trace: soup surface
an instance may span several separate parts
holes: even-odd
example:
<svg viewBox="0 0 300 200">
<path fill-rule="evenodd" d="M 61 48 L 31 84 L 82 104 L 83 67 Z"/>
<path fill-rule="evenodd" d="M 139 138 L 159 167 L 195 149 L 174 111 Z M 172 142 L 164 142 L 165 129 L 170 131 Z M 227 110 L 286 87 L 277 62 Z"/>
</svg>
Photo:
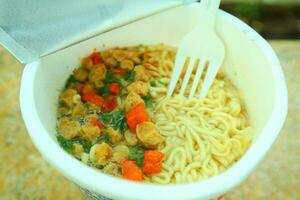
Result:
<svg viewBox="0 0 300 200">
<path fill-rule="evenodd" d="M 206 98 L 201 100 L 196 96 L 191 99 L 178 95 L 171 97 L 165 97 L 176 54 L 176 49 L 166 45 L 161 44 L 152 46 L 138 46 L 123 48 L 114 48 L 99 52 L 94 52 L 90 55 L 82 59 L 81 66 L 75 69 L 67 81 L 64 90 L 60 93 L 57 115 L 57 139 L 59 143 L 67 152 L 88 165 L 108 174 L 130 180 L 164 184 L 193 182 L 219 174 L 237 161 L 245 152 L 251 143 L 253 135 L 243 103 L 238 91 L 228 79 L 221 72 L 217 76 Z M 196 94 L 200 92 L 202 80 L 200 81 Z M 186 93 L 192 88 L 189 82 Z M 183 81 L 181 77 L 178 86 Z M 180 89 L 176 88 L 175 95 Z"/>
</svg>

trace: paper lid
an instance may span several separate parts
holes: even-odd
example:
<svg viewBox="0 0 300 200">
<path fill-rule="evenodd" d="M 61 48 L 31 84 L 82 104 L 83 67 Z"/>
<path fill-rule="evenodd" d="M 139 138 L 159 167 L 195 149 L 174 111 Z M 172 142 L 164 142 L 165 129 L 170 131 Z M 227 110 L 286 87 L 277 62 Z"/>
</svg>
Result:
<svg viewBox="0 0 300 200">
<path fill-rule="evenodd" d="M 157 12 L 186 3 L 194 2 L 196 0 L 89 0 L 85 1 L 73 0 L 56 0 L 50 1 L 32 0 L 28 1 L 24 0 L 1 0 L 0 13 L 0 43 L 5 47 L 22 63 L 29 63 L 41 57 L 68 46 L 96 35 L 103 32 Z"/>
</svg>

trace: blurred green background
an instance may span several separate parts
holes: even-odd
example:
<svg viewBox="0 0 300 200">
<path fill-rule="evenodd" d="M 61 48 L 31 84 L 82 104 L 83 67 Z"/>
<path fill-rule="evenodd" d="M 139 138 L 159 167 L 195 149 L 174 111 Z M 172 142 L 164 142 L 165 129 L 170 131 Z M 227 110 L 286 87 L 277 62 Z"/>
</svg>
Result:
<svg viewBox="0 0 300 200">
<path fill-rule="evenodd" d="M 222 0 L 221 8 L 226 11 L 238 17 L 244 21 L 252 27 L 258 32 L 266 39 L 300 39 L 300 0 Z"/>
</svg>

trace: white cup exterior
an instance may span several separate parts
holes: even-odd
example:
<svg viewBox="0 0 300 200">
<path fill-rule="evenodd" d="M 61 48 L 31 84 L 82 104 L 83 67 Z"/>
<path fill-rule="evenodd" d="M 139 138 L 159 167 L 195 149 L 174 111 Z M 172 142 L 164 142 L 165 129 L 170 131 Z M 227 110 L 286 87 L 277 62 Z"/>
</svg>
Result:
<svg viewBox="0 0 300 200">
<path fill-rule="evenodd" d="M 66 153 L 58 144 L 55 138 L 56 111 L 59 93 L 68 77 L 74 68 L 79 65 L 81 58 L 89 54 L 94 48 L 101 49 L 118 46 L 165 43 L 173 46 L 177 46 L 182 36 L 192 29 L 197 22 L 199 4 L 195 3 L 190 5 L 178 7 L 146 18 L 102 34 L 47 56 L 27 65 L 24 70 L 21 83 L 20 99 L 22 115 L 31 139 L 43 156 L 65 176 L 72 181 L 82 187 L 99 195 L 99 199 L 103 199 L 102 195 L 112 199 L 132 200 L 153 199 L 175 199 L 194 200 L 214 198 L 225 193 L 243 181 L 256 167 L 270 148 L 281 130 L 287 114 L 287 89 L 279 60 L 271 47 L 258 33 L 238 19 L 223 11 L 218 11 L 217 24 L 217 32 L 225 43 L 226 55 L 223 67 L 225 72 L 240 90 L 244 98 L 246 107 L 256 136 L 251 146 L 240 160 L 227 170 L 217 176 L 198 182 L 189 184 L 167 185 L 143 184 L 132 182 L 109 176 L 87 166 Z"/>
</svg>

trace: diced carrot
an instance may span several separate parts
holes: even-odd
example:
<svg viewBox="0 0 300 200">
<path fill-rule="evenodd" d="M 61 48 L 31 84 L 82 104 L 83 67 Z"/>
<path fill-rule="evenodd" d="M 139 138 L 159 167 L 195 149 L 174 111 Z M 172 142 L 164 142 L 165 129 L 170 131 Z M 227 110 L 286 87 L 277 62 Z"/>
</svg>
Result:
<svg viewBox="0 0 300 200">
<path fill-rule="evenodd" d="M 94 104 L 98 106 L 103 106 L 104 102 L 104 98 L 103 98 L 94 92 L 86 92 L 88 93 L 84 93 L 82 96 L 83 101 L 89 102 Z"/>
<path fill-rule="evenodd" d="M 135 133 L 136 125 L 137 127 L 138 122 L 136 118 L 137 117 L 132 116 L 134 117 L 128 118 L 126 118 L 126 121 L 130 130 L 134 133 Z"/>
<path fill-rule="evenodd" d="M 128 117 L 136 115 L 138 113 L 145 112 L 145 104 L 143 103 L 141 103 L 139 104 L 132 109 L 128 112 L 127 112 L 126 116 L 128 116 Z"/>
<path fill-rule="evenodd" d="M 101 124 L 99 120 L 95 117 L 93 118 L 91 118 L 90 123 L 95 126 L 99 127 L 100 129 L 104 128 L 103 124 Z"/>
<path fill-rule="evenodd" d="M 123 75 L 124 74 L 127 72 L 125 69 L 117 68 L 112 68 L 112 73 L 115 74 Z"/>
<path fill-rule="evenodd" d="M 90 56 L 93 61 L 94 66 L 96 64 L 98 64 L 102 62 L 102 58 L 101 57 L 97 52 L 93 52 Z"/>
<path fill-rule="evenodd" d="M 80 93 L 84 94 L 89 92 L 93 92 L 94 90 L 92 85 L 88 84 L 80 84 L 80 89 L 79 87 Z"/>
<path fill-rule="evenodd" d="M 126 117 L 126 121 L 131 131 L 135 132 L 136 127 L 137 125 L 146 121 L 149 121 L 150 119 L 148 115 L 145 110 L 145 105 L 142 103 L 141 103 L 128 112 L 127 111 Z"/>
<path fill-rule="evenodd" d="M 140 112 L 142 113 L 138 113 L 136 117 L 139 125 L 139 123 L 142 123 L 146 121 L 149 121 L 150 119 L 150 118 L 146 112 Z"/>
<path fill-rule="evenodd" d="M 163 153 L 159 151 L 153 150 L 148 150 L 144 152 L 144 161 L 143 172 L 146 174 L 151 174 L 160 173 L 161 171 L 161 167 L 163 159 Z"/>
<path fill-rule="evenodd" d="M 117 106 L 118 105 L 117 102 L 117 98 L 113 96 L 110 96 L 105 99 L 105 103 L 103 105 L 103 109 L 106 111 L 110 111 L 114 110 Z"/>
<path fill-rule="evenodd" d="M 121 166 L 122 164 L 122 178 L 129 180 L 136 181 L 143 181 L 143 173 L 142 171 L 136 164 L 133 160 L 129 160 L 125 159 L 124 161 L 123 159 Z"/>
<path fill-rule="evenodd" d="M 111 83 L 109 86 L 109 90 L 111 94 L 116 95 L 118 95 L 119 91 L 119 84 L 117 83 Z"/>
</svg>

